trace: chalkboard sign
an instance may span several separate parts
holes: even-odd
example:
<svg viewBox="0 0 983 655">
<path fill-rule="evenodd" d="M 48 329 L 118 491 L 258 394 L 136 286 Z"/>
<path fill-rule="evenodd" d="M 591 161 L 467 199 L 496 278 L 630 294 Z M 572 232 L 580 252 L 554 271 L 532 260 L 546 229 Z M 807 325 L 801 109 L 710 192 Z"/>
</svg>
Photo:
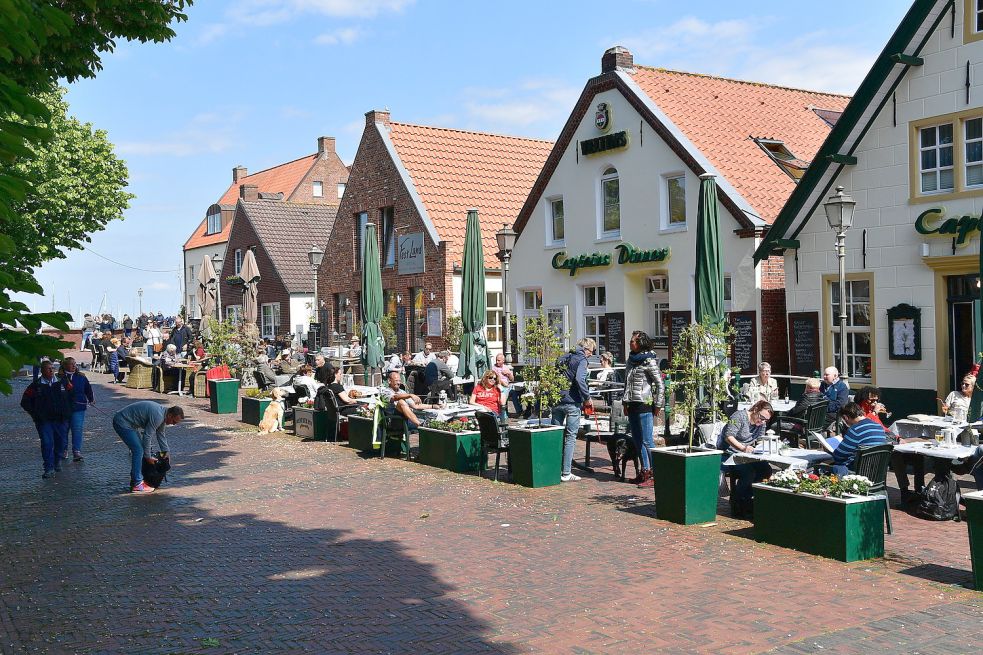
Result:
<svg viewBox="0 0 983 655">
<path fill-rule="evenodd" d="M 811 377 L 815 371 L 820 370 L 819 327 L 819 312 L 801 312 L 788 314 L 789 347 L 791 370 L 792 375 Z"/>
<path fill-rule="evenodd" d="M 692 320 L 690 311 L 670 311 L 670 326 L 669 343 L 668 358 L 671 364 L 673 357 L 673 350 L 679 339 L 682 330 L 691 324 Z"/>
<path fill-rule="evenodd" d="M 757 350 L 756 311 L 742 311 L 740 312 L 731 312 L 728 316 L 730 324 L 735 328 L 736 332 L 732 346 L 731 355 L 732 367 L 739 368 L 742 375 L 755 375 L 757 371 Z"/>
<path fill-rule="evenodd" d="M 396 348 L 398 353 L 402 353 L 407 350 L 406 327 L 407 310 L 406 306 L 401 305 L 396 308 L 395 326 L 396 338 Z"/>
<path fill-rule="evenodd" d="M 605 314 L 607 331 L 605 347 L 612 355 L 615 362 L 624 362 L 626 357 L 625 342 L 625 329 L 624 312 L 616 312 Z"/>
<path fill-rule="evenodd" d="M 321 345 L 320 331 L 321 327 L 318 323 L 310 323 L 308 330 L 308 349 L 311 351 L 315 351 L 320 349 Z"/>
</svg>

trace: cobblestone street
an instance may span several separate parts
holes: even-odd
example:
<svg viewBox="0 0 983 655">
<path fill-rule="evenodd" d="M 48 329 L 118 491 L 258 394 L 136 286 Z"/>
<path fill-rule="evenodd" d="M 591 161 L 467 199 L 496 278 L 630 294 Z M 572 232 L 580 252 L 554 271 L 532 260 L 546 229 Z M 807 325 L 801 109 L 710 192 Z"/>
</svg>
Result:
<svg viewBox="0 0 983 655">
<path fill-rule="evenodd" d="M 976 653 L 983 612 L 983 594 L 973 591 L 965 523 L 930 523 L 893 510 L 895 535 L 886 536 L 887 558 L 847 565 L 754 542 L 750 523 L 726 518 L 725 502 L 715 525 L 685 528 L 656 520 L 652 495 L 615 481 L 605 466 L 579 483 L 535 490 L 447 472 L 395 459 L 365 459 L 344 446 L 300 441 L 289 435 L 260 436 L 232 416 L 213 416 L 202 399 L 178 398 L 189 418 L 169 431 L 174 465 L 168 485 L 146 497 L 127 493 L 127 452 L 110 425 L 112 412 L 133 400 L 163 396 L 106 384 L 107 376 L 92 374 L 98 405 L 88 413 L 84 463 L 67 463 L 54 480 L 42 480 L 38 441 L 32 425 L 17 404 L 26 382 L 15 381 L 15 396 L 0 399 L 6 418 L 0 428 L 0 652 L 5 653 L 625 653 Z"/>
</svg>

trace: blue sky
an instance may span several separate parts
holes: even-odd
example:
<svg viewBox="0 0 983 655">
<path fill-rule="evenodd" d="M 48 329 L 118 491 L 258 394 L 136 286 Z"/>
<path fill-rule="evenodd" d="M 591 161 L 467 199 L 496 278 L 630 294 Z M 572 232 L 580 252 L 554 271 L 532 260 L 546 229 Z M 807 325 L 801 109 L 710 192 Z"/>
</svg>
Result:
<svg viewBox="0 0 983 655">
<path fill-rule="evenodd" d="M 137 312 L 137 288 L 144 288 L 143 308 L 174 312 L 180 300 L 181 247 L 209 207 L 229 185 L 233 166 L 241 164 L 255 171 L 314 152 L 318 135 L 336 136 L 338 152 L 348 164 L 355 155 L 366 110 L 388 107 L 398 121 L 555 139 L 586 79 L 599 73 L 600 55 L 610 45 L 626 45 L 637 63 L 819 90 L 852 93 L 910 4 L 903 0 L 831 0 L 793 4 L 784 0 L 707 0 L 689 3 L 676 0 L 621 0 L 615 3 L 542 0 L 480 2 L 436 0 L 199 0 L 170 44 L 124 44 L 106 60 L 98 78 L 71 85 L 68 97 L 72 113 L 106 131 L 130 169 L 130 192 L 137 194 L 124 220 L 95 235 L 88 250 L 76 250 L 36 271 L 47 295 L 21 297 L 35 310 L 97 311 L 105 296 L 104 311 Z"/>
</svg>

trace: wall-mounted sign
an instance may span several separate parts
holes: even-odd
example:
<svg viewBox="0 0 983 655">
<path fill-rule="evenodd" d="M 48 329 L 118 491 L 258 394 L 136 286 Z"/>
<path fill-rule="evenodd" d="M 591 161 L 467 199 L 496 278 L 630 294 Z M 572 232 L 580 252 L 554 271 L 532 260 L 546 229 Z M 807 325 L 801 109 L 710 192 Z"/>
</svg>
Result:
<svg viewBox="0 0 983 655">
<path fill-rule="evenodd" d="M 631 243 L 625 243 L 617 246 L 618 256 L 618 264 L 629 264 L 662 261 L 669 260 L 670 254 L 670 250 L 668 247 L 660 249 L 642 250 L 635 248 Z"/>
<path fill-rule="evenodd" d="M 568 270 L 570 276 L 574 276 L 579 269 L 586 268 L 609 266 L 612 262 L 612 255 L 608 253 L 592 253 L 569 257 L 562 251 L 555 254 L 551 261 L 552 268 L 559 270 Z M 617 253 L 617 264 L 622 265 L 651 262 L 658 262 L 667 261 L 671 255 L 670 248 L 644 250 L 638 249 L 628 242 L 616 246 Z"/>
<path fill-rule="evenodd" d="M 981 227 L 981 217 L 968 215 L 943 219 L 944 212 L 943 208 L 932 208 L 920 213 L 915 222 L 915 228 L 918 233 L 924 235 L 932 235 L 950 237 L 955 237 L 957 246 L 964 245 L 972 232 L 979 232 Z"/>
<path fill-rule="evenodd" d="M 611 111 L 608 103 L 602 102 L 597 105 L 597 109 L 595 113 L 595 127 L 602 132 L 606 132 L 610 129 L 611 123 Z"/>
<path fill-rule="evenodd" d="M 627 148 L 629 144 L 628 132 L 624 131 L 620 131 L 580 142 L 581 152 L 584 156 L 594 155 L 603 152 Z"/>
<path fill-rule="evenodd" d="M 424 245 L 423 240 L 424 236 L 422 232 L 419 233 L 406 234 L 398 236 L 398 275 L 423 273 L 425 269 Z"/>
<path fill-rule="evenodd" d="M 907 304 L 903 303 L 887 310 L 889 329 L 889 359 L 896 360 L 921 360 L 921 309 Z"/>
</svg>

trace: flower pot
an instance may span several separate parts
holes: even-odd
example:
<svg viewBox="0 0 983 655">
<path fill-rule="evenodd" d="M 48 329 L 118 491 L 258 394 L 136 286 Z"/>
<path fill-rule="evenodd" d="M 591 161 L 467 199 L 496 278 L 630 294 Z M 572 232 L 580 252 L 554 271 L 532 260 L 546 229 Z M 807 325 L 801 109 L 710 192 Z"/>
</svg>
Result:
<svg viewBox="0 0 983 655">
<path fill-rule="evenodd" d="M 294 411 L 294 434 L 299 437 L 311 439 L 317 441 L 334 441 L 333 427 L 326 411 L 297 407 Z"/>
<path fill-rule="evenodd" d="M 241 400 L 241 417 L 242 422 L 258 426 L 266 409 L 272 400 L 268 398 L 256 398 L 245 396 Z"/>
<path fill-rule="evenodd" d="M 239 381 L 235 379 L 218 380 L 208 380 L 209 390 L 210 412 L 218 414 L 227 414 L 236 413 L 238 409 L 239 387 Z"/>
<path fill-rule="evenodd" d="M 564 426 L 550 426 L 538 428 L 509 427 L 510 452 L 508 457 L 512 467 L 512 480 L 517 484 L 529 487 L 542 487 L 560 484 Z"/>
<path fill-rule="evenodd" d="M 650 453 L 656 499 L 656 514 L 659 519 L 687 525 L 713 521 L 716 517 L 722 451 L 710 449 L 695 449 L 689 453 L 686 445 L 652 449 Z"/>
<path fill-rule="evenodd" d="M 480 433 L 475 431 L 459 432 L 453 432 L 420 427 L 419 432 L 419 452 L 417 461 L 424 464 L 460 473 L 474 472 L 484 469 L 484 463 L 481 456 L 482 452 Z"/>
<path fill-rule="evenodd" d="M 966 518 L 969 530 L 969 536 L 972 566 L 974 577 L 974 586 L 977 591 L 983 591 L 983 492 L 978 491 L 962 495 L 966 508 Z"/>
<path fill-rule="evenodd" d="M 373 431 L 373 419 L 360 416 L 349 416 L 349 424 L 348 428 L 349 440 L 348 444 L 350 447 L 363 452 L 370 452 L 379 448 L 379 444 L 375 442 Z"/>
<path fill-rule="evenodd" d="M 757 540 L 807 553 L 848 562 L 884 556 L 884 498 L 880 496 L 863 496 L 836 498 L 795 492 L 758 483 L 754 485 L 754 533 Z"/>
</svg>

